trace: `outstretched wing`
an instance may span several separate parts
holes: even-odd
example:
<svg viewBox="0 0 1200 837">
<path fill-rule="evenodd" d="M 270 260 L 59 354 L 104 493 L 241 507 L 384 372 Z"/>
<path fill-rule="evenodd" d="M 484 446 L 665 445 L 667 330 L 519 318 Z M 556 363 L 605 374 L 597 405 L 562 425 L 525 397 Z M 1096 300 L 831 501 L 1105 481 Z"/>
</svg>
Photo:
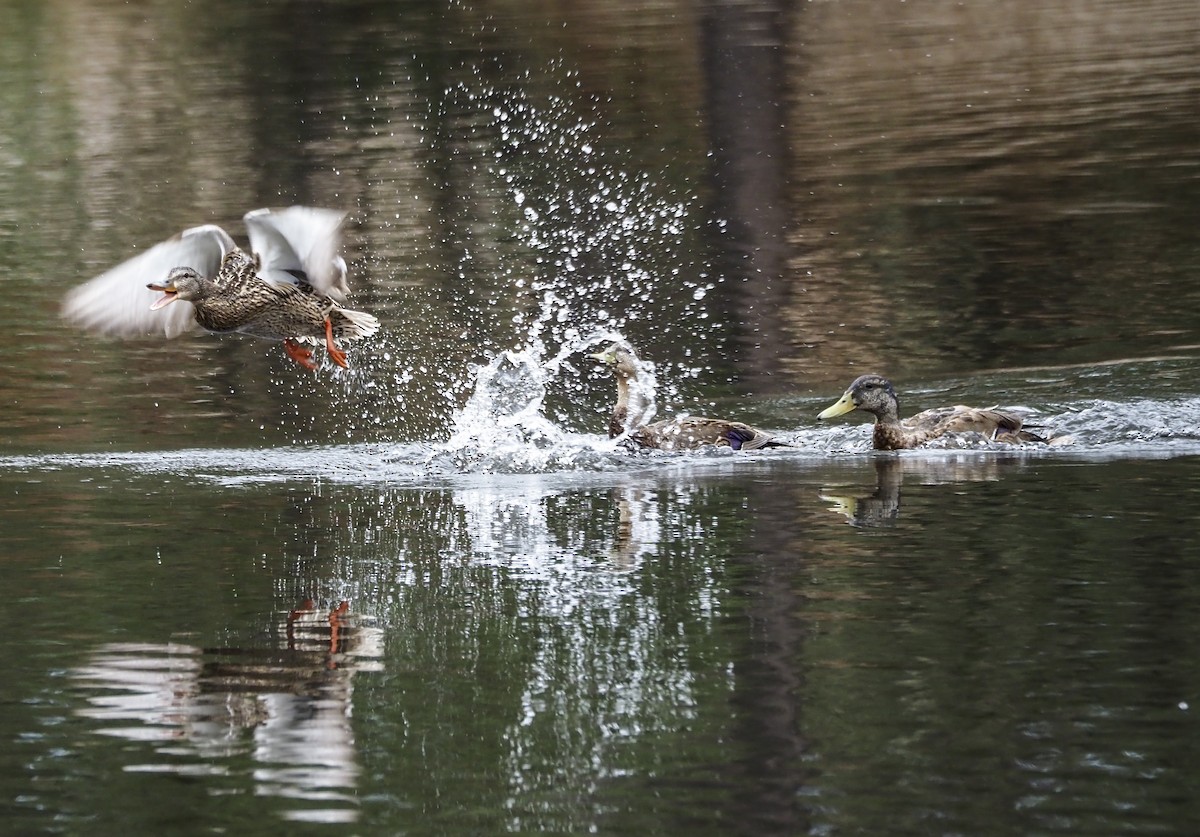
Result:
<svg viewBox="0 0 1200 837">
<path fill-rule="evenodd" d="M 259 277 L 276 284 L 287 283 L 296 284 L 301 280 L 306 281 L 318 292 L 343 301 L 348 290 L 345 263 L 338 253 L 340 245 L 340 227 L 347 213 L 340 211 L 300 206 L 294 206 L 283 210 L 257 209 L 244 215 L 252 250 L 260 260 Z"/>
<path fill-rule="evenodd" d="M 150 308 L 159 295 L 145 287 L 147 283 L 164 280 L 173 267 L 188 266 L 208 277 L 216 276 L 225 253 L 235 247 L 231 237 L 217 225 L 205 225 L 189 229 L 116 266 L 70 291 L 63 300 L 61 316 L 74 326 L 99 334 L 124 337 L 153 336 L 173 337 L 196 328 L 192 305 L 181 302 L 156 311 Z"/>
</svg>

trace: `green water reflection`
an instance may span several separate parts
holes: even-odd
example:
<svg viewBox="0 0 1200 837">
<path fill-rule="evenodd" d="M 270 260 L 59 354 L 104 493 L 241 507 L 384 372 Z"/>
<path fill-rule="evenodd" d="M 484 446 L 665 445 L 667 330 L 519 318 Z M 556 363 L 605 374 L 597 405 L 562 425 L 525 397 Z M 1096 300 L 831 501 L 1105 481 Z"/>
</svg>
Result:
<svg viewBox="0 0 1200 837">
<path fill-rule="evenodd" d="M 1195 514 L 1196 459 L 1096 464 L 1049 460 L 871 460 L 816 466 L 782 458 L 723 468 L 555 487 L 536 477 L 486 481 L 452 490 L 295 486 L 229 492 L 200 483 L 65 471 L 40 483 L 6 475 L 1 511 L 10 580 L 24 592 L 7 614 L 4 656 L 10 660 L 4 786 L 16 824 L 114 834 L 131 823 L 159 829 L 195 816 L 201 828 L 239 827 L 254 807 L 291 820 L 351 819 L 371 833 L 477 830 L 775 832 L 810 830 L 980 830 L 1112 830 L 1119 823 L 1171 829 L 1197 814 L 1187 789 L 1194 781 L 1198 548 L 1177 522 Z M 238 720 L 227 695 L 225 715 L 177 707 L 119 723 L 94 713 L 98 700 L 122 694 L 120 680 L 94 676 L 115 653 L 107 672 L 153 672 L 172 658 L 174 694 L 249 694 L 261 717 Z M 342 600 L 380 646 L 358 658 L 309 646 L 304 666 L 286 655 L 281 618 L 309 595 L 330 606 Z M 882 525 L 849 525 L 835 496 L 874 495 L 887 482 L 896 512 Z M 335 750 L 328 724 L 308 728 L 318 707 L 346 720 Z M 272 744 L 299 735 L 308 759 Z M 304 719 L 279 709 L 287 695 L 310 710 Z"/>
</svg>

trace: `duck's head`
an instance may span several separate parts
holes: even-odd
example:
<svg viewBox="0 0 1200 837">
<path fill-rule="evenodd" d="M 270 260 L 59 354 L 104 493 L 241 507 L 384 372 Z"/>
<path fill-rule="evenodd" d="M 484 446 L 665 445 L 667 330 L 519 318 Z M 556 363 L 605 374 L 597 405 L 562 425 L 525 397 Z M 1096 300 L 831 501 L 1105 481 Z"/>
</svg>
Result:
<svg viewBox="0 0 1200 837">
<path fill-rule="evenodd" d="M 817 418 L 821 420 L 830 419 L 850 412 L 857 409 L 873 414 L 878 418 L 898 418 L 899 407 L 898 400 L 892 383 L 882 376 L 874 374 L 866 374 L 855 379 L 839 400 L 818 414 Z"/>
<path fill-rule="evenodd" d="M 636 356 L 628 345 L 619 343 L 613 343 L 599 352 L 588 355 L 610 369 L 619 377 L 628 379 L 637 377 L 640 371 L 639 362 Z"/>
<path fill-rule="evenodd" d="M 609 428 L 610 436 L 616 436 L 647 424 L 655 413 L 656 378 L 653 365 L 638 358 L 629 344 L 617 340 L 601 351 L 588 355 L 613 372 L 616 378 L 618 396 Z"/>
<path fill-rule="evenodd" d="M 148 283 L 147 287 L 152 290 L 160 291 L 164 294 L 152 304 L 151 310 L 157 310 L 170 304 L 178 299 L 188 301 L 197 299 L 205 295 L 205 287 L 208 283 L 206 279 L 192 267 L 174 267 L 164 281 Z"/>
</svg>

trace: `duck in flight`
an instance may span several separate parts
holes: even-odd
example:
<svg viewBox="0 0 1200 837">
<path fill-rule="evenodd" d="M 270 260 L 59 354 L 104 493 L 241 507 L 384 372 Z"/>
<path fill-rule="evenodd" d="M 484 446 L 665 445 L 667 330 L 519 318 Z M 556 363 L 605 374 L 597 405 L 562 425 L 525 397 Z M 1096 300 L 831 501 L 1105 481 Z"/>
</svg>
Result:
<svg viewBox="0 0 1200 837">
<path fill-rule="evenodd" d="M 311 352 L 301 344 L 323 344 L 331 362 L 347 368 L 346 352 L 338 347 L 336 340 L 358 340 L 375 334 L 380 324 L 374 316 L 342 306 L 348 292 L 345 261 L 337 254 L 345 212 L 300 206 L 280 210 L 258 209 L 243 216 L 250 243 L 249 253 L 239 248 L 223 228 L 211 224 L 193 227 L 116 266 L 67 293 L 61 313 L 68 322 L 90 332 L 123 337 L 160 336 L 169 338 L 198 329 L 219 333 L 233 332 L 282 341 L 288 355 L 309 370 L 318 367 Z"/>
</svg>

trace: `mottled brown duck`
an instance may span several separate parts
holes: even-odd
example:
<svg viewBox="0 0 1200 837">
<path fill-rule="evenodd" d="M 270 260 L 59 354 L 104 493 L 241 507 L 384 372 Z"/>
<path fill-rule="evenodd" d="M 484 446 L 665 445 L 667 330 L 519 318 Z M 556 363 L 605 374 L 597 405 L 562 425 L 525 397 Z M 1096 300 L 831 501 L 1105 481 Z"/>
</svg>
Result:
<svg viewBox="0 0 1200 837">
<path fill-rule="evenodd" d="M 825 420 L 858 410 L 874 415 L 873 445 L 876 450 L 895 450 L 915 448 L 951 433 L 978 432 L 991 441 L 1013 444 L 1031 442 L 1045 443 L 1045 439 L 1023 428 L 1021 416 L 994 407 L 982 408 L 959 406 L 929 409 L 903 420 L 899 419 L 899 403 L 893 384 L 883 376 L 868 374 L 855 379 L 839 400 L 818 414 L 818 419 Z"/>
<path fill-rule="evenodd" d="M 287 354 L 307 369 L 317 368 L 312 353 L 300 343 L 323 345 L 333 363 L 346 368 L 346 355 L 336 340 L 357 340 L 373 335 L 380 325 L 374 316 L 342 306 L 348 291 L 345 262 L 337 252 L 344 212 L 295 205 L 283 210 L 258 209 L 244 215 L 251 252 L 242 251 L 223 228 L 211 224 L 191 228 L 120 264 L 69 292 L 61 310 L 66 321 L 94 333 L 126 337 L 151 336 L 173 337 L 198 328 L 217 333 L 233 332 L 283 341 Z"/>
<path fill-rule="evenodd" d="M 706 446 L 728 446 L 735 450 L 752 450 L 762 448 L 788 446 L 763 431 L 741 422 L 697 416 L 687 416 L 650 423 L 654 410 L 654 394 L 655 382 L 651 366 L 640 360 L 627 344 L 615 343 L 590 356 L 613 371 L 617 384 L 618 398 L 609 422 L 609 438 L 626 437 L 640 447 L 670 451 L 692 450 Z"/>
</svg>

